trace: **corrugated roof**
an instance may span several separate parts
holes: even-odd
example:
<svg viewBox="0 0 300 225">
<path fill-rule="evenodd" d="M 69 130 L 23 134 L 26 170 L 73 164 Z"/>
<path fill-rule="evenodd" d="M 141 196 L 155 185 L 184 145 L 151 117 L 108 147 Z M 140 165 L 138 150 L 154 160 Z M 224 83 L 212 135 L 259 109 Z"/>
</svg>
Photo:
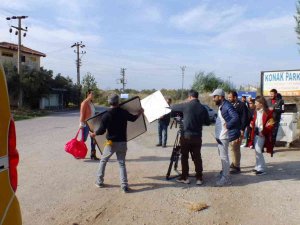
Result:
<svg viewBox="0 0 300 225">
<path fill-rule="evenodd" d="M 43 53 L 29 48 L 22 45 L 21 46 L 21 52 L 22 52 L 35 55 L 43 57 L 46 57 L 46 54 Z M 0 48 L 3 48 L 15 51 L 18 51 L 18 45 L 6 42 L 0 42 Z"/>
</svg>

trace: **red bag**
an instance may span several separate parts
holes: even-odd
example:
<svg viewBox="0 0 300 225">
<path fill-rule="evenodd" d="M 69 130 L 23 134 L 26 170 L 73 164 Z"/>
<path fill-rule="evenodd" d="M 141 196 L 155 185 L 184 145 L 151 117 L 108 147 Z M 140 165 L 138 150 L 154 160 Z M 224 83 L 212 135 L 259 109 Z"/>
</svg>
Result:
<svg viewBox="0 0 300 225">
<path fill-rule="evenodd" d="M 77 133 L 75 137 L 65 144 L 65 151 L 71 154 L 77 159 L 84 159 L 86 155 L 88 150 L 86 145 L 85 144 L 83 136 L 83 130 L 80 128 Z M 78 135 L 81 129 L 82 133 L 82 137 L 80 141 L 77 140 Z"/>
</svg>

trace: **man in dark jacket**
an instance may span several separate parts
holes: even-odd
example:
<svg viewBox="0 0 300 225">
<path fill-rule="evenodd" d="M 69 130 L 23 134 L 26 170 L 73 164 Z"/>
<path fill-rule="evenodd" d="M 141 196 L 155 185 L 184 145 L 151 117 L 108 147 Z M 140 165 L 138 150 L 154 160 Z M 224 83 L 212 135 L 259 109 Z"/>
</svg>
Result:
<svg viewBox="0 0 300 225">
<path fill-rule="evenodd" d="M 201 154 L 202 138 L 202 129 L 203 125 L 209 125 L 210 123 L 208 112 L 198 99 L 198 92 L 194 90 L 190 90 L 188 93 L 188 102 L 171 106 L 172 112 L 181 112 L 183 115 L 183 134 L 180 139 L 181 151 L 181 157 L 182 173 L 181 177 L 176 181 L 178 182 L 188 184 L 191 182 L 188 178 L 189 172 L 189 163 L 188 165 L 189 151 L 193 156 L 193 160 L 195 165 L 196 175 L 196 184 L 200 186 L 203 182 L 203 176 L 202 172 L 203 170 Z"/>
<path fill-rule="evenodd" d="M 240 137 L 240 122 L 239 117 L 236 111 L 233 107 L 231 103 L 225 99 L 225 92 L 221 89 L 216 89 L 211 95 L 215 104 L 219 107 L 218 114 L 215 125 L 215 137 L 218 144 L 218 152 L 221 159 L 222 169 L 219 175 L 219 179 L 216 183 L 216 186 L 221 186 L 230 185 L 231 183 L 229 176 L 230 163 L 229 162 L 228 150 L 229 142 L 234 141 Z"/>
<path fill-rule="evenodd" d="M 284 102 L 281 96 L 277 91 L 276 89 L 271 89 L 270 92 L 270 97 L 267 101 L 267 102 L 269 109 L 273 111 L 273 118 L 275 123 L 274 126 L 272 134 L 272 141 L 273 147 L 275 146 L 277 133 L 278 133 L 279 124 L 280 124 L 281 115 L 284 111 Z"/>
<path fill-rule="evenodd" d="M 238 114 L 240 122 L 240 130 L 241 134 L 240 138 L 239 138 L 234 141 L 230 142 L 231 158 L 230 172 L 231 174 L 235 174 L 240 173 L 240 169 L 241 153 L 240 148 L 241 142 L 243 139 L 245 130 L 248 125 L 249 125 L 250 121 L 249 115 L 250 113 L 247 108 L 246 104 L 239 100 L 238 99 L 238 95 L 236 91 L 230 91 L 228 94 L 228 100 L 233 106 Z"/>
<path fill-rule="evenodd" d="M 170 121 L 171 113 L 169 113 L 165 115 L 158 119 L 158 131 L 159 141 L 157 145 L 155 146 L 162 146 L 164 148 L 166 147 L 167 141 L 168 132 L 168 128 Z M 169 105 L 170 107 L 171 102 L 171 98 L 167 98 L 167 102 Z"/>
<path fill-rule="evenodd" d="M 132 115 L 127 111 L 119 107 L 119 96 L 114 94 L 108 100 L 111 107 L 102 117 L 99 129 L 94 133 L 90 133 L 91 137 L 95 137 L 97 135 L 103 135 L 107 130 L 106 139 L 107 139 L 101 159 L 97 176 L 96 186 L 102 188 L 104 185 L 104 177 L 106 164 L 112 155 L 116 152 L 117 159 L 119 163 L 120 171 L 120 176 L 121 188 L 124 193 L 126 193 L 129 191 L 128 186 L 127 173 L 126 169 L 125 160 L 127 149 L 127 121 L 134 121 L 143 113 L 143 109 L 140 110 L 137 115 Z"/>
</svg>

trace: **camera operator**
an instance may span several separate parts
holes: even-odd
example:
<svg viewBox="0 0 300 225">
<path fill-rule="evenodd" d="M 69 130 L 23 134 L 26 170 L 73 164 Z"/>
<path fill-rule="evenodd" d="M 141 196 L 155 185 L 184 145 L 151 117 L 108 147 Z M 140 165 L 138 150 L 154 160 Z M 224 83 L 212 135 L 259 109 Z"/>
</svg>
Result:
<svg viewBox="0 0 300 225">
<path fill-rule="evenodd" d="M 188 93 L 188 102 L 183 103 L 174 105 L 170 107 L 172 111 L 182 112 L 183 116 L 183 134 L 180 139 L 181 151 L 181 157 L 182 173 L 181 177 L 176 182 L 182 183 L 189 184 L 190 180 L 188 179 L 189 171 L 189 163 L 188 165 L 189 151 L 193 156 L 193 160 L 195 165 L 196 177 L 196 184 L 200 186 L 203 182 L 203 177 L 202 172 L 203 170 L 201 154 L 202 138 L 202 125 L 209 125 L 210 123 L 208 112 L 198 99 L 198 92 L 194 90 L 190 90 Z"/>
</svg>

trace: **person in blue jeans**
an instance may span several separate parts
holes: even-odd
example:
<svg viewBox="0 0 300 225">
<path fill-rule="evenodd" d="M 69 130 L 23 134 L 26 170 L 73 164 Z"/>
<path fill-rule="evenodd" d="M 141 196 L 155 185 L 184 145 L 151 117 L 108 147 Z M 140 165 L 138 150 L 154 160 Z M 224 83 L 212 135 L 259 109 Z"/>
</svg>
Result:
<svg viewBox="0 0 300 225">
<path fill-rule="evenodd" d="M 84 138 L 84 143 L 87 140 L 89 132 L 89 128 L 86 123 L 87 120 L 91 117 L 95 115 L 95 108 L 93 104 L 94 95 L 93 90 L 89 89 L 86 94 L 86 99 L 81 103 L 80 112 L 80 122 L 79 126 L 82 130 Z M 93 160 L 99 160 L 99 159 L 96 155 L 96 147 L 95 142 L 91 137 L 91 153 L 90 158 Z"/>
<path fill-rule="evenodd" d="M 159 140 L 157 145 L 155 146 L 162 146 L 164 148 L 168 146 L 166 146 L 167 142 L 168 128 L 170 121 L 170 113 L 167 114 L 158 119 L 158 134 Z M 167 102 L 169 105 L 170 106 L 172 100 L 170 99 L 172 98 L 167 98 Z"/>
<path fill-rule="evenodd" d="M 111 107 L 103 116 L 100 125 L 99 129 L 95 132 L 90 134 L 93 138 L 97 135 L 102 135 L 107 131 L 106 137 L 107 141 L 106 141 L 102 156 L 100 161 L 99 168 L 97 175 L 96 186 L 100 188 L 104 187 L 104 182 L 105 168 L 108 161 L 113 154 L 116 153 L 117 159 L 119 164 L 120 172 L 120 176 L 121 190 L 125 193 L 129 192 L 127 174 L 125 160 L 127 149 L 127 121 L 133 122 L 143 113 L 143 109 L 139 110 L 138 115 L 133 115 L 126 110 L 119 107 L 119 96 L 114 94 L 110 97 L 108 101 Z"/>
</svg>

